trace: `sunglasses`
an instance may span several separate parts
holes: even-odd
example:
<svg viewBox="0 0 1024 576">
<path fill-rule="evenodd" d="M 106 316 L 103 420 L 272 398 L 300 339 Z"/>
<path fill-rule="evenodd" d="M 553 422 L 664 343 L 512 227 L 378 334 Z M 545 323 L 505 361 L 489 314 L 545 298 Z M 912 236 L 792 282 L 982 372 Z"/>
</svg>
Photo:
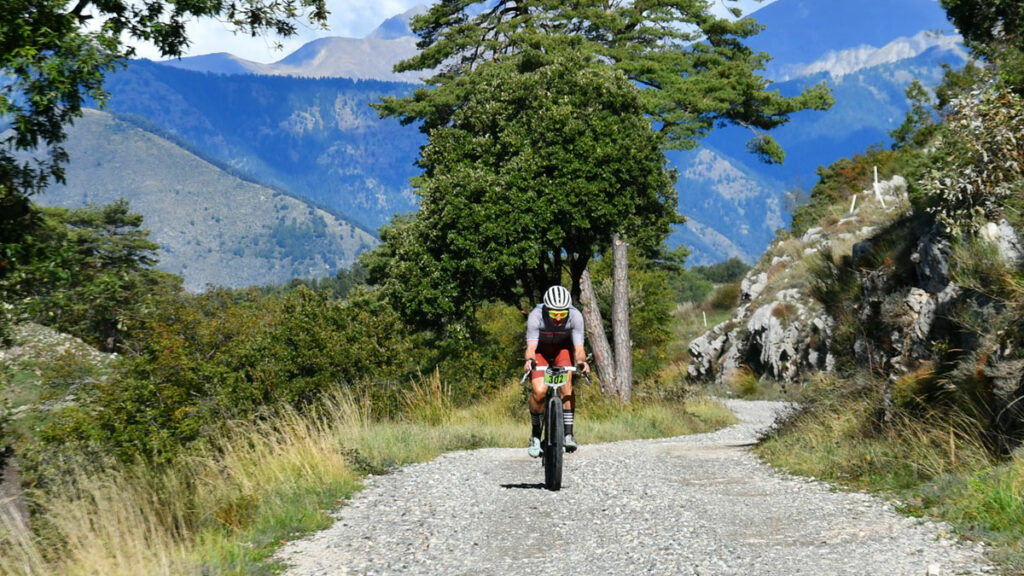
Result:
<svg viewBox="0 0 1024 576">
<path fill-rule="evenodd" d="M 549 310 L 548 313 L 549 317 L 555 320 L 560 320 L 564 319 L 568 316 L 569 312 L 568 310 Z"/>
</svg>

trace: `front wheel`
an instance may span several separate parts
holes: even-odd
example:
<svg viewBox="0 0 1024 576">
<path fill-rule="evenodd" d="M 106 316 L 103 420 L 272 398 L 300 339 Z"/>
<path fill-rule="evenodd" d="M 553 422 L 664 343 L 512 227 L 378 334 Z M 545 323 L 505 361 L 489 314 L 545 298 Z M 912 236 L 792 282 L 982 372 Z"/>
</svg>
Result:
<svg viewBox="0 0 1024 576">
<path fill-rule="evenodd" d="M 546 439 L 543 457 L 545 476 L 545 488 L 552 491 L 560 490 L 562 479 L 562 471 L 564 447 L 564 426 L 562 401 L 555 395 L 548 401 L 545 420 Z"/>
</svg>

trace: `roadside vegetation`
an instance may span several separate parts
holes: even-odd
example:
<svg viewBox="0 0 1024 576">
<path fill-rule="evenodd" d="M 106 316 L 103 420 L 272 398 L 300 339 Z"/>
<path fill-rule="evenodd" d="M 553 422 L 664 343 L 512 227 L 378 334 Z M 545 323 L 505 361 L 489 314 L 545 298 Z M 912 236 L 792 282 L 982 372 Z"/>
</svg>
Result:
<svg viewBox="0 0 1024 576">
<path fill-rule="evenodd" d="M 543 288 L 556 282 L 578 287 L 586 270 L 604 319 L 628 294 L 635 387 L 630 405 L 580 385 L 578 422 L 584 443 L 708 431 L 733 421 L 724 408 L 701 397 L 686 375 L 686 342 L 708 325 L 728 319 L 741 297 L 741 264 L 684 270 L 685 251 L 667 252 L 662 244 L 675 215 L 676 199 L 663 151 L 692 145 L 723 121 L 769 130 L 795 111 L 831 105 L 827 86 L 817 86 L 792 99 L 781 97 L 757 73 L 764 59 L 741 45 L 757 25 L 701 17 L 691 32 L 669 7 L 599 11 L 552 5 L 537 21 L 510 9 L 466 17 L 464 4 L 441 3 L 413 23 L 436 43 L 404 66 L 422 70 L 458 56 L 469 56 L 431 91 L 380 103 L 381 114 L 422 124 L 433 136 L 420 162 L 427 172 L 414 183 L 423 200 L 418 216 L 397 217 L 382 233 L 384 245 L 364 258 L 365 268 L 281 287 L 185 293 L 180 278 L 155 271 L 156 249 L 126 203 L 68 211 L 35 207 L 28 197 L 62 175 L 64 125 L 78 114 L 84 94 L 102 99 L 102 76 L 125 55 L 121 32 L 150 36 L 152 20 L 113 19 L 95 45 L 82 35 L 88 15 L 58 13 L 39 21 L 18 21 L 33 44 L 11 54 L 45 55 L 41 61 L 0 59 L 26 100 L 0 98 L 0 107 L 22 132 L 0 155 L 0 388 L 0 443 L 6 464 L 18 463 L 29 517 L 5 511 L 0 519 L 0 571 L 6 574 L 271 574 L 279 570 L 270 557 L 280 543 L 329 524 L 329 512 L 358 490 L 360 478 L 455 449 L 525 445 L 525 389 L 517 385 L 524 317 Z M 942 0 L 957 26 L 989 67 L 952 71 L 934 95 L 915 83 L 907 93 L 914 104 L 890 151 L 877 147 L 819 170 L 821 180 L 774 246 L 792 265 L 762 261 L 767 277 L 809 291 L 834 320 L 835 371 L 780 388 L 746 367 L 727 376 L 724 393 L 793 398 L 806 408 L 759 447 L 761 455 L 787 470 L 894 496 L 906 512 L 947 518 L 964 536 L 987 540 L 1008 572 L 1023 572 L 1024 403 L 1018 403 L 1024 362 L 1024 271 L 977 238 L 995 220 L 1024 230 L 1024 113 L 1019 3 L 1001 0 Z M 949 274 L 962 291 L 942 320 L 949 332 L 927 343 L 931 357 L 896 375 L 857 343 L 888 336 L 886 323 L 857 312 L 869 276 L 899 281 L 912 274 L 909 233 L 935 228 L 948 243 Z M 912 213 L 886 223 L 855 261 L 851 241 L 811 255 L 799 242 L 813 226 L 844 235 L 850 196 L 868 187 L 873 166 L 885 175 L 906 175 Z M 302 0 L 234 23 L 245 31 L 290 30 L 298 6 L 316 23 L 327 18 L 322 0 Z M 631 244 L 628 291 L 613 283 L 612 255 L 622 236 Z M 186 42 L 180 26 L 167 26 L 157 39 L 165 55 L 177 55 Z M 47 164 L 20 164 L 14 152 L 41 143 L 53 153 Z M 765 134 L 749 144 L 764 159 L 780 161 L 784 152 Z M 722 90 L 718 76 L 693 73 L 695 61 L 707 63 L 743 90 Z M 467 21 L 491 45 L 467 47 L 459 37 Z M 632 30 L 650 23 L 660 41 L 643 47 Z M 995 402 L 998 381 L 1016 385 L 1006 406 Z M 553 35 L 550 21 L 591 34 Z M 219 16 L 196 6 L 173 16 Z M 537 201 L 536 191 L 562 190 L 557 197 Z M 664 124 L 663 135 L 651 131 L 650 116 Z M 32 343 L 33 334 L 53 339 L 53 346 Z M 881 313 L 893 312 L 895 299 L 877 305 Z M 54 66 L 45 58 L 56 54 L 69 66 Z M 639 94 L 637 82 L 663 87 Z"/>
<path fill-rule="evenodd" d="M 874 148 L 819 170 L 820 179 L 807 204 L 794 212 L 792 229 L 779 237 L 758 267 L 813 228 L 834 225 L 848 212 L 852 196 L 869 189 L 875 166 L 883 179 L 899 173 L 908 180 L 910 206 L 879 226 L 851 257 L 851 245 L 838 245 L 805 261 L 801 290 L 821 304 L 836 322 L 830 349 L 835 358 L 835 372 L 810 374 L 784 387 L 749 371 L 738 371 L 718 385 L 726 391 L 751 397 L 783 397 L 801 402 L 802 411 L 771 434 L 755 451 L 789 473 L 815 477 L 849 488 L 877 492 L 895 501 L 903 513 L 947 520 L 961 537 L 990 544 L 990 555 L 1006 574 L 1024 574 L 1024 414 L 1021 410 L 1024 280 L 1021 254 L 1012 247 L 1024 226 L 1024 129 L 1019 40 L 997 42 L 989 37 L 991 22 L 972 36 L 969 22 L 959 22 L 973 48 L 982 43 L 990 64 L 947 71 L 945 83 L 932 92 L 915 83 L 907 92 L 914 104 L 905 124 L 895 132 L 893 149 Z M 901 325 L 901 305 L 914 282 L 925 282 L 919 239 L 929 237 L 939 249 L 931 259 L 947 262 L 946 273 L 955 290 L 949 290 L 925 342 Z M 977 13 L 1010 10 L 1006 2 L 974 6 Z M 967 19 L 970 2 L 943 2 Z M 994 235 L 995 225 L 1016 231 L 1016 237 Z"/>
<path fill-rule="evenodd" d="M 360 479 L 367 473 L 385 473 L 398 465 L 431 459 L 444 451 L 496 446 L 522 447 L 527 430 L 525 388 L 507 377 L 474 402 L 458 394 L 436 372 L 385 393 L 336 388 L 300 408 L 284 403 L 259 416 L 218 422 L 217 433 L 174 452 L 161 452 L 160 462 L 128 457 L 123 445 L 116 451 L 103 450 L 102 444 L 78 442 L 71 436 L 54 437 L 63 410 L 42 405 L 36 410 L 19 412 L 11 425 L 23 468 L 30 485 L 31 531 L 17 525 L 15 517 L 5 514 L 0 525 L 0 572 L 7 574 L 273 574 L 281 567 L 268 559 L 280 543 L 331 524 L 329 513 L 359 488 Z M 722 405 L 696 397 L 638 399 L 628 406 L 601 396 L 597 386 L 578 386 L 580 410 L 577 422 L 587 442 L 680 435 L 712 430 L 734 421 Z M 33 366 L 27 356 L 19 360 L 18 380 L 27 383 L 39 368 L 46 388 L 64 377 L 72 360 L 65 356 L 52 370 Z M 23 427 L 30 420 L 47 431 L 35 439 Z M 36 338 L 52 333 L 36 327 L 28 331 Z M 27 445 L 42 440 L 42 448 Z M 78 354 L 90 353 L 79 344 Z"/>
<path fill-rule="evenodd" d="M 525 387 L 517 385 L 525 317 L 521 310 L 495 302 L 480 307 L 468 334 L 444 337 L 408 326 L 365 282 L 360 269 L 325 280 L 295 281 L 284 286 L 187 294 L 173 276 L 153 272 L 148 263 L 154 255 L 139 221 L 121 206 L 79 211 L 73 227 L 61 211 L 39 213 L 39 223 L 62 241 L 35 245 L 36 256 L 1 286 L 20 305 L 9 308 L 0 364 L 4 378 L 4 443 L 19 466 L 30 514 L 30 529 L 14 513 L 4 512 L 0 533 L 0 572 L 7 574 L 271 574 L 280 569 L 269 558 L 280 543 L 330 524 L 330 512 L 357 490 L 362 476 L 433 458 L 444 451 L 496 446 L 523 447 L 528 428 Z M 687 387 L 678 368 L 679 311 L 701 306 L 684 301 L 695 291 L 687 279 L 705 285 L 728 264 L 697 272 L 684 270 L 679 256 L 633 262 L 637 388 L 631 405 L 601 395 L 599 386 L 578 386 L 579 426 L 584 442 L 671 436 L 712 430 L 734 421 L 728 411 Z M 52 261 L 88 258 L 99 263 L 71 276 L 54 275 Z M 608 307 L 610 266 L 595 266 L 594 279 L 600 303 Z M 102 226 L 103 215 L 114 215 L 117 226 Z M 91 294 L 89 305 L 67 294 Z M 101 352 L 113 341 L 117 354 Z"/>
</svg>

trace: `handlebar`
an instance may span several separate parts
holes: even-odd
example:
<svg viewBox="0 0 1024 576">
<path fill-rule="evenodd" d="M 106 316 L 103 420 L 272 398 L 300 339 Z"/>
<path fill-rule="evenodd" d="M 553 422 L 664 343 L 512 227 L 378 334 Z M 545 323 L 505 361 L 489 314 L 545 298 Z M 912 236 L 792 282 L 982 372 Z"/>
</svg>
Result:
<svg viewBox="0 0 1024 576">
<path fill-rule="evenodd" d="M 588 384 L 592 383 L 589 371 L 584 372 L 583 369 L 584 363 L 580 363 L 573 367 L 562 367 L 548 366 L 547 370 L 554 368 L 559 368 L 566 372 L 581 372 L 584 376 Z M 537 365 L 535 360 L 531 362 L 532 369 L 528 371 L 525 371 L 520 381 L 520 384 L 525 383 L 532 371 L 536 369 Z"/>
</svg>

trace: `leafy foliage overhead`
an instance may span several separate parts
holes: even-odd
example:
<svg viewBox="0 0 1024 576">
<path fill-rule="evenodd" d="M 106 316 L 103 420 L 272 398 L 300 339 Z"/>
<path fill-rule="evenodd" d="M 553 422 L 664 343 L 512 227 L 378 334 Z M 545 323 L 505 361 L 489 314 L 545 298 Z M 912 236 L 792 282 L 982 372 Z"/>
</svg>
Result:
<svg viewBox="0 0 1024 576">
<path fill-rule="evenodd" d="M 424 132 L 449 123 L 458 107 L 477 89 L 477 79 L 471 72 L 489 61 L 496 61 L 527 50 L 550 52 L 571 49 L 620 72 L 643 89 L 640 103 L 670 147 L 691 148 L 718 123 L 731 123 L 751 128 L 756 134 L 748 146 L 765 160 L 782 161 L 784 154 L 775 141 L 762 132 L 784 124 L 792 112 L 809 108 L 824 109 L 831 105 L 830 93 L 823 82 L 790 99 L 766 90 L 768 82 L 758 74 L 770 56 L 745 47 L 743 40 L 758 33 L 761 27 L 750 17 L 733 22 L 710 14 L 711 3 L 705 0 L 659 0 L 636 2 L 613 0 L 585 0 L 569 3 L 550 0 L 503 0 L 480 2 L 465 0 L 442 0 L 411 22 L 420 39 L 421 54 L 397 65 L 396 71 L 437 69 L 438 73 L 410 99 L 386 99 L 380 110 L 409 122 L 422 119 Z"/>
<path fill-rule="evenodd" d="M 536 297 L 547 284 L 561 282 L 564 266 L 576 292 L 590 257 L 605 250 L 616 233 L 643 249 L 656 250 L 676 221 L 675 175 L 666 169 L 665 148 L 691 148 L 719 122 L 749 126 L 757 134 L 748 147 L 767 160 L 782 161 L 782 149 L 762 132 L 784 123 L 794 110 L 829 107 L 832 98 L 823 84 L 790 98 L 766 90 L 767 82 L 758 75 L 768 56 L 745 47 L 742 40 L 760 30 L 754 20 L 731 21 L 713 16 L 706 0 L 610 2 L 591 0 L 569 3 L 540 0 L 474 2 L 465 0 L 443 0 L 412 22 L 422 52 L 397 66 L 396 70 L 433 70 L 437 73 L 410 97 L 384 98 L 377 110 L 408 124 L 417 121 L 430 139 L 418 162 L 426 173 L 415 183 L 422 200 L 420 213 L 381 232 L 385 246 L 367 260 L 372 279 L 382 283 L 403 312 L 416 319 L 451 322 L 470 317 L 474 304 L 494 297 L 516 304 L 521 297 Z"/>
<path fill-rule="evenodd" d="M 964 37 L 970 47 L 982 56 L 999 65 L 1001 78 L 1018 93 L 1024 93 L 1024 4 L 1018 0 L 941 0 L 942 7 L 946 9 L 948 17 Z"/>
<path fill-rule="evenodd" d="M 419 161 L 426 174 L 416 182 L 423 201 L 414 219 L 397 221 L 382 233 L 384 258 L 369 258 L 371 277 L 381 282 L 412 316 L 425 315 L 453 320 L 467 313 L 482 296 L 517 303 L 520 296 L 533 296 L 561 278 L 563 264 L 567 264 L 574 280 L 579 278 L 596 248 L 607 244 L 613 230 L 625 233 L 639 246 L 658 246 L 676 220 L 676 194 L 656 135 L 643 115 L 637 91 L 621 73 L 607 68 L 588 66 L 578 54 L 549 55 L 530 50 L 501 62 L 482 66 L 475 72 L 479 84 L 469 99 L 453 114 L 450 125 L 435 127 Z"/>
<path fill-rule="evenodd" d="M 126 1 L 11 0 L 4 3 L 0 18 L 0 68 L 7 79 L 0 89 L 0 118 L 10 122 L 13 129 L 0 145 L 0 186 L 32 191 L 45 186 L 50 176 L 62 179 L 61 164 L 67 159 L 59 144 L 64 138 L 64 127 L 79 115 L 84 99 L 88 96 L 103 102 L 103 76 L 135 53 L 134 42 L 149 41 L 165 56 L 180 56 L 189 43 L 185 24 L 193 18 L 217 17 L 234 26 L 237 31 L 255 35 L 267 32 L 289 35 L 296 31 L 295 19 L 304 17 L 312 23 L 323 24 L 327 16 L 325 0 L 178 0 L 174 2 L 156 0 Z M 12 151 L 36 149 L 40 144 L 49 149 L 50 158 L 32 163 L 17 162 Z"/>
</svg>

